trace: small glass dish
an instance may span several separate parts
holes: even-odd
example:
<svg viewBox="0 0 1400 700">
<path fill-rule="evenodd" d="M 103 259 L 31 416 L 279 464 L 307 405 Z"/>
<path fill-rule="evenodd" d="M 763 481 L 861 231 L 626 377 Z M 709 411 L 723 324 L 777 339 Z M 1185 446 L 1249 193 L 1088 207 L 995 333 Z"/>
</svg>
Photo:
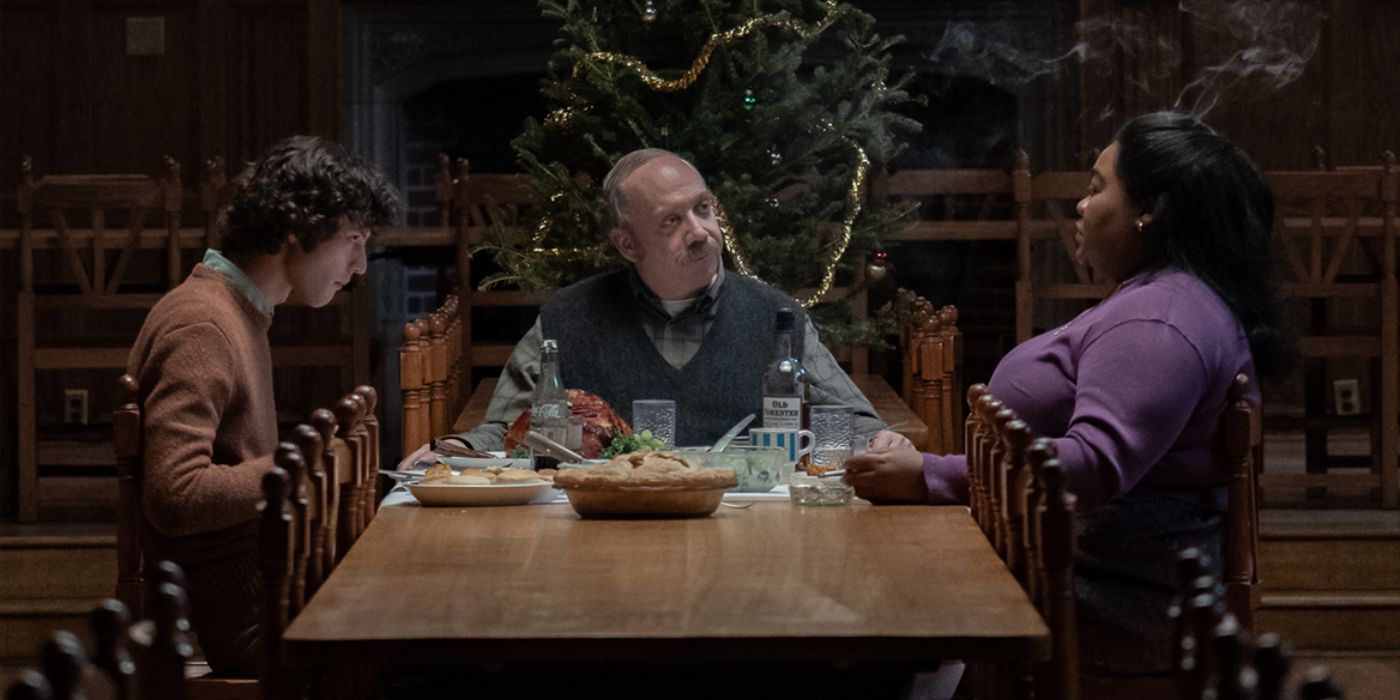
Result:
<svg viewBox="0 0 1400 700">
<path fill-rule="evenodd" d="M 849 504 L 854 496 L 854 489 L 838 479 L 824 479 L 795 473 L 789 479 L 789 493 L 792 504 L 807 506 L 836 506 Z"/>
</svg>

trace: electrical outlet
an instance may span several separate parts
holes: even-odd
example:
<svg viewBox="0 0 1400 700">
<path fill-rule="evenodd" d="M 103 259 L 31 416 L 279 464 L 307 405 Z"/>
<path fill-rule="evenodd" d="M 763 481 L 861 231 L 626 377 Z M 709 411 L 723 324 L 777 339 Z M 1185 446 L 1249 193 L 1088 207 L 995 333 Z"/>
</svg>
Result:
<svg viewBox="0 0 1400 700">
<path fill-rule="evenodd" d="M 1359 381 L 1354 378 L 1333 380 L 1334 411 L 1336 415 L 1343 416 L 1359 415 L 1362 411 L 1359 390 Z"/>
<path fill-rule="evenodd" d="M 64 389 L 64 404 L 63 415 L 65 424 L 72 424 L 87 425 L 89 421 L 89 395 L 87 389 Z"/>
</svg>

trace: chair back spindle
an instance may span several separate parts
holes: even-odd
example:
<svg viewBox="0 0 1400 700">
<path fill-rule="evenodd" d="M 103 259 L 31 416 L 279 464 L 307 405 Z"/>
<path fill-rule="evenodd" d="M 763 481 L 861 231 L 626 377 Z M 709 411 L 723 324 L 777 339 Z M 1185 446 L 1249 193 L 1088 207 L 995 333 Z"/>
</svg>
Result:
<svg viewBox="0 0 1400 700">
<path fill-rule="evenodd" d="M 114 599 L 103 600 L 92 612 L 89 617 L 94 643 L 91 661 L 109 681 L 115 700 L 126 700 L 133 697 L 136 667 L 130 650 L 128 630 L 131 624 L 130 614 L 125 605 Z"/>
</svg>

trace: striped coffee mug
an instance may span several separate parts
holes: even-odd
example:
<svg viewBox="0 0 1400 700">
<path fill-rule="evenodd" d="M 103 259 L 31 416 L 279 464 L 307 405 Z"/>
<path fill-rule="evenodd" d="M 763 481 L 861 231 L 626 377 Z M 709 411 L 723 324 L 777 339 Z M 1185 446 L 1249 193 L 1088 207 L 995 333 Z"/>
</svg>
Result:
<svg viewBox="0 0 1400 700">
<path fill-rule="evenodd" d="M 749 431 L 751 446 L 769 448 L 777 447 L 787 450 L 787 457 L 790 462 L 796 462 L 802 457 L 811 453 L 815 442 L 815 435 L 811 431 L 788 428 L 754 428 Z"/>
</svg>

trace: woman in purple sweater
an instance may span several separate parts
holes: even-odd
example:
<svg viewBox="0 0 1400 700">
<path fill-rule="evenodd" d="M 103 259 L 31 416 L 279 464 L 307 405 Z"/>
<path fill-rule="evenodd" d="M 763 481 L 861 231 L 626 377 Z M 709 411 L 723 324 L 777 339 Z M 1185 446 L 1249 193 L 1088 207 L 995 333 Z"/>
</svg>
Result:
<svg viewBox="0 0 1400 700">
<path fill-rule="evenodd" d="M 1219 561 L 1219 527 L 1228 473 L 1212 459 L 1211 446 L 1234 376 L 1244 372 L 1258 401 L 1256 376 L 1283 370 L 1292 352 L 1282 331 L 1272 269 L 1273 198 L 1248 156 L 1197 119 L 1175 113 L 1154 113 L 1129 121 L 1095 163 L 1087 195 L 1078 204 L 1077 258 L 1098 278 L 1118 284 L 1109 297 L 1064 325 L 1017 346 L 1000 362 L 989 383 L 990 392 L 1019 415 L 1037 435 L 1052 437 L 1080 509 L 1076 577 L 1082 666 L 1087 670 L 1115 674 L 1167 671 L 1171 657 L 1167 606 L 1172 594 L 1175 553 L 1195 546 Z M 921 455 L 909 443 L 882 436 L 865 455 L 848 461 L 846 479 L 861 496 L 877 502 L 966 503 L 968 483 L 965 455 Z"/>
</svg>

